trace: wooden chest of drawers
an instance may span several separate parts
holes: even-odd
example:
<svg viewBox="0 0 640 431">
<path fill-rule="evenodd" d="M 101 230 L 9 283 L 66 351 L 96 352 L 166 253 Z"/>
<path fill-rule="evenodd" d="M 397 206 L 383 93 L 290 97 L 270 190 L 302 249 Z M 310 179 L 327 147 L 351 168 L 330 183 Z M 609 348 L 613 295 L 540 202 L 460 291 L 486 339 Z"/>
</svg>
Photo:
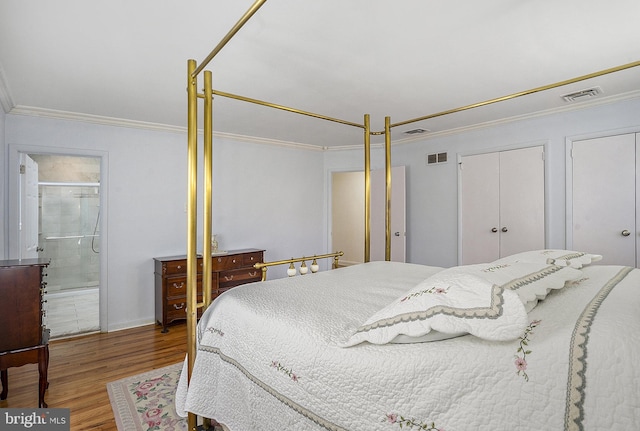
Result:
<svg viewBox="0 0 640 431">
<path fill-rule="evenodd" d="M 6 260 L 0 261 L 0 379 L 2 383 L 1 401 L 8 397 L 8 368 L 37 363 L 39 374 L 39 408 L 46 408 L 48 404 L 44 400 L 45 392 L 48 385 L 48 375 L 49 351 L 48 347 L 49 333 L 43 322 L 43 294 L 46 283 L 43 279 L 43 269 L 49 265 L 49 259 Z"/>
<path fill-rule="evenodd" d="M 155 314 L 157 323 L 163 326 L 163 332 L 167 332 L 167 325 L 174 321 L 186 319 L 186 288 L 187 278 L 186 273 L 187 263 L 186 256 L 175 256 L 154 258 L 155 272 Z M 212 298 L 235 286 L 261 280 L 261 271 L 252 267 L 256 263 L 263 262 L 264 250 L 256 249 L 242 249 L 240 250 L 231 250 L 224 254 L 212 256 Z M 202 301 L 202 259 L 198 258 L 198 301 Z"/>
</svg>

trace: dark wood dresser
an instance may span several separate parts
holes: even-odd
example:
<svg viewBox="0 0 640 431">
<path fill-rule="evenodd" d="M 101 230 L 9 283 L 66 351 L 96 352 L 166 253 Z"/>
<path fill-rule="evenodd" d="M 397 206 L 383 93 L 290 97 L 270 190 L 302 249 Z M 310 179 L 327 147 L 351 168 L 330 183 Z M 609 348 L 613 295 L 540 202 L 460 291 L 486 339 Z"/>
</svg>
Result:
<svg viewBox="0 0 640 431">
<path fill-rule="evenodd" d="M 172 322 L 186 319 L 186 306 L 187 262 L 186 255 L 154 258 L 155 274 L 155 314 L 157 323 L 163 327 L 163 332 L 167 332 L 167 326 Z M 242 249 L 238 250 L 231 250 L 223 254 L 216 254 L 212 256 L 212 299 L 216 297 L 225 291 L 242 284 L 261 280 L 261 271 L 252 267 L 256 263 L 263 262 L 264 250 L 256 249 Z M 202 301 L 202 258 L 198 258 L 198 302 Z"/>
<path fill-rule="evenodd" d="M 8 395 L 8 368 L 21 366 L 26 364 L 37 363 L 39 372 L 39 408 L 47 408 L 44 397 L 48 382 L 47 376 L 49 357 L 48 343 L 49 339 L 49 331 L 43 324 L 43 290 L 46 284 L 43 280 L 43 269 L 49 265 L 49 259 L 24 259 L 20 260 L 0 260 L 0 374 L 2 385 L 0 399 L 5 400 Z"/>
</svg>

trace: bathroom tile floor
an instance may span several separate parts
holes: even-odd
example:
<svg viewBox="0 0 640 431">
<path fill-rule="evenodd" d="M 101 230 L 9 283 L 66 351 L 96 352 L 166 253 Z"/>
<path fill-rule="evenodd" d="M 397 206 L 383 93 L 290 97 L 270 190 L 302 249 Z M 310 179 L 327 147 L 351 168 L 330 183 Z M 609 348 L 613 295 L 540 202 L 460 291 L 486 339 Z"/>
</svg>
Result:
<svg viewBox="0 0 640 431">
<path fill-rule="evenodd" d="M 44 305 L 46 310 L 45 322 L 50 331 L 51 338 L 55 338 L 68 336 L 97 331 L 100 331 L 99 320 L 99 288 L 92 289 L 84 289 L 73 292 L 47 294 L 44 299 L 47 301 Z"/>
</svg>

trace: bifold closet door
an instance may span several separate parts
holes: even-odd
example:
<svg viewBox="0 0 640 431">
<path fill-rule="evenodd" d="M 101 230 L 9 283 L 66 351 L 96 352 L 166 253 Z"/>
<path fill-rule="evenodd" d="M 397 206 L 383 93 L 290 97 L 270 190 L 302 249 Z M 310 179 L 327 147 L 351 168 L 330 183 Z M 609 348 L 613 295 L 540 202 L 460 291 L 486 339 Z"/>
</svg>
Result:
<svg viewBox="0 0 640 431">
<path fill-rule="evenodd" d="M 488 262 L 518 252 L 544 248 L 544 167 L 543 146 L 461 157 L 461 206 L 460 210 L 461 230 L 461 264 L 470 264 Z"/>
<path fill-rule="evenodd" d="M 572 203 L 572 249 L 604 255 L 602 263 L 632 266 L 637 266 L 636 257 L 636 243 L 638 236 L 636 225 L 636 133 L 573 142 L 572 149 L 573 176 Z"/>
</svg>

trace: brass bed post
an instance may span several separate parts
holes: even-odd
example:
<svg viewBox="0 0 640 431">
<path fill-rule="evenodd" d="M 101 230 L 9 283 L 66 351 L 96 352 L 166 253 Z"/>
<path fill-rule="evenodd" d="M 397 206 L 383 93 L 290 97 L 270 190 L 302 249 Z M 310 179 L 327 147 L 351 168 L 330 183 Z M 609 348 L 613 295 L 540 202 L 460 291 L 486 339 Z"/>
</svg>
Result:
<svg viewBox="0 0 640 431">
<path fill-rule="evenodd" d="M 391 261 L 391 128 L 390 117 L 386 116 L 385 119 L 385 179 L 386 189 L 385 196 L 386 200 L 385 215 L 385 261 Z"/>
<path fill-rule="evenodd" d="M 188 366 L 188 379 L 190 379 L 195 359 L 196 349 L 197 283 L 197 256 L 196 252 L 197 230 L 197 113 L 197 77 L 192 76 L 196 66 L 195 60 L 188 60 L 188 80 L 187 84 L 188 102 L 188 182 L 187 205 L 187 344 Z M 194 430 L 196 426 L 196 416 L 189 412 L 188 421 L 189 430 Z"/>
<path fill-rule="evenodd" d="M 370 201 L 371 197 L 370 182 L 370 115 L 365 113 L 364 118 L 364 182 L 365 204 L 364 212 L 365 216 L 364 225 L 365 234 L 364 245 L 364 262 L 370 262 L 371 237 L 370 239 L 371 231 L 370 223 L 371 215 L 371 205 Z"/>
<path fill-rule="evenodd" d="M 204 134 L 204 182 L 203 215 L 204 219 L 203 226 L 203 263 L 202 278 L 203 300 L 203 313 L 211 302 L 212 292 L 212 266 L 211 249 L 212 227 L 212 171 L 213 167 L 212 142 L 213 131 L 212 126 L 212 102 L 213 98 L 212 91 L 212 73 L 208 70 L 204 72 L 204 118 L 203 122 Z"/>
</svg>

